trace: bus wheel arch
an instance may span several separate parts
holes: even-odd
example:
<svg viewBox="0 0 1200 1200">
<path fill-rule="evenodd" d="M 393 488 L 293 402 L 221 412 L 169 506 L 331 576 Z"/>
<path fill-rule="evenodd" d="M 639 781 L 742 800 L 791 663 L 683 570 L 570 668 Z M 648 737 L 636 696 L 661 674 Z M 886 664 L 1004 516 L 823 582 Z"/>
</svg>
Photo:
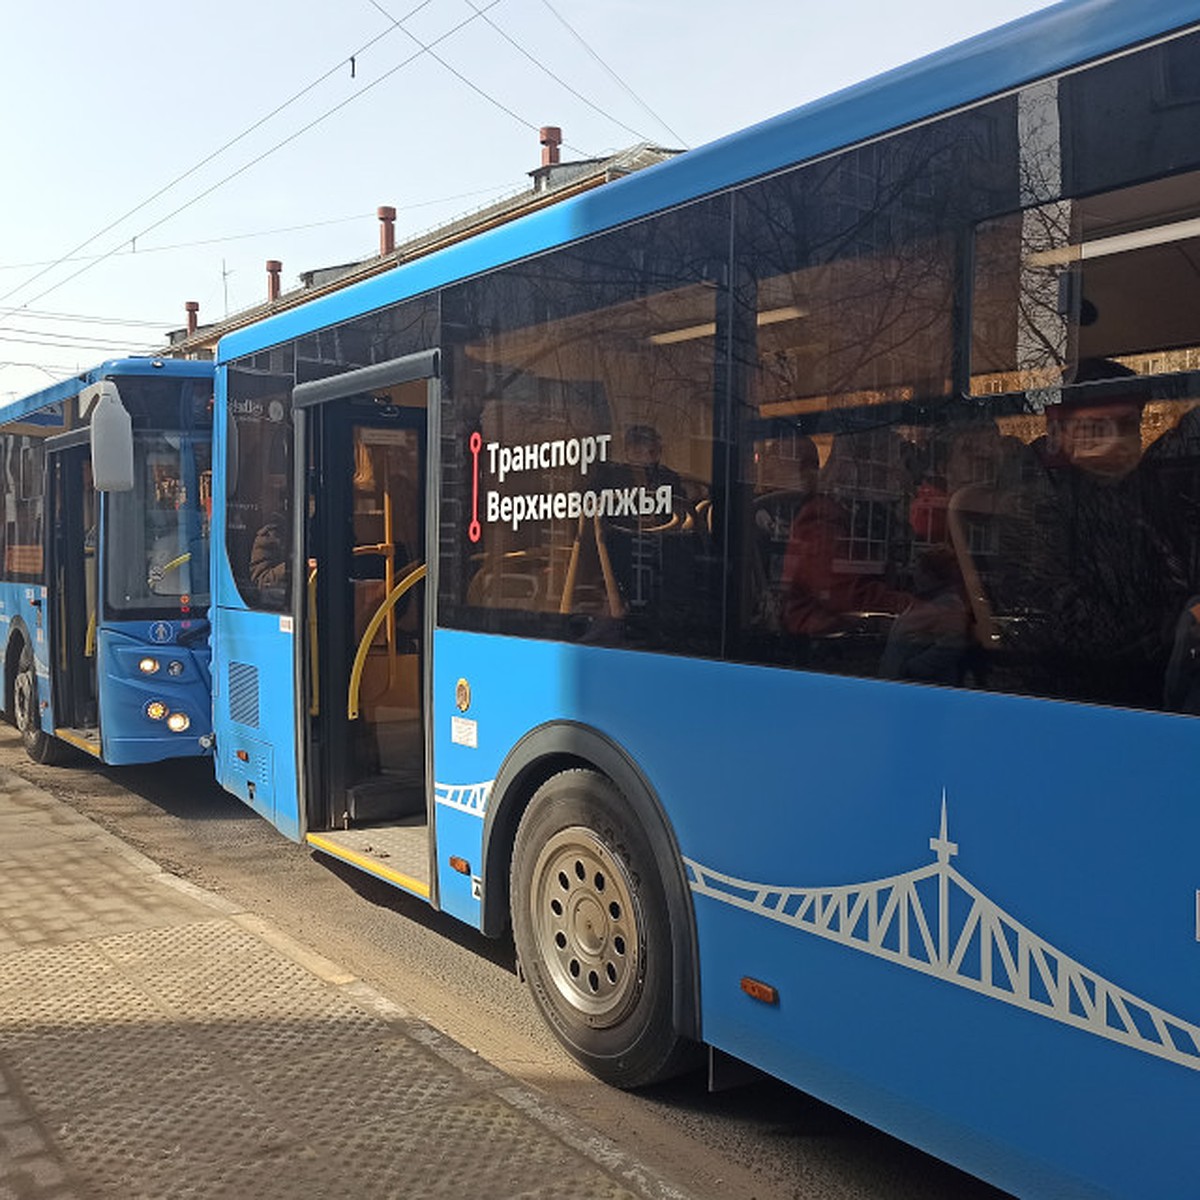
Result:
<svg viewBox="0 0 1200 1200">
<path fill-rule="evenodd" d="M 9 714 L 20 735 L 26 752 L 33 761 L 45 765 L 55 765 L 67 759 L 67 748 L 65 744 L 42 729 L 36 668 L 32 642 L 23 626 L 20 631 L 15 629 L 11 632 L 5 663 L 5 688 Z"/>
<path fill-rule="evenodd" d="M 531 927 L 529 893 L 555 853 L 594 867 L 606 862 L 616 891 L 644 906 L 642 934 L 650 937 L 657 959 L 648 979 L 638 981 L 655 991 L 631 1018 L 633 1024 L 649 1019 L 661 1052 L 648 1058 L 614 1052 L 622 1037 L 616 1032 L 594 1038 L 586 1026 L 606 1025 L 605 1013 L 579 1009 L 588 1000 L 544 953 L 538 970 L 524 961 L 531 988 L 560 1040 L 595 1073 L 621 1086 L 639 1086 L 690 1066 L 690 1043 L 699 1040 L 698 965 L 693 914 L 682 859 L 655 793 L 624 751 L 598 731 L 572 723 L 556 723 L 533 731 L 513 749 L 497 777 L 485 830 L 484 932 L 501 933 L 511 910 L 524 924 L 513 932 L 524 960 L 564 930 Z M 616 979 L 600 983 L 595 1005 L 605 1008 L 604 995 L 615 1004 Z M 585 905 L 596 902 L 585 887 L 574 899 Z M 601 1047 L 598 1057 L 581 1041 Z M 669 1048 L 674 1036 L 682 1040 L 674 1052 Z M 545 809 L 556 809 L 561 817 L 545 816 Z M 514 898 L 512 885 L 526 892 Z"/>
</svg>

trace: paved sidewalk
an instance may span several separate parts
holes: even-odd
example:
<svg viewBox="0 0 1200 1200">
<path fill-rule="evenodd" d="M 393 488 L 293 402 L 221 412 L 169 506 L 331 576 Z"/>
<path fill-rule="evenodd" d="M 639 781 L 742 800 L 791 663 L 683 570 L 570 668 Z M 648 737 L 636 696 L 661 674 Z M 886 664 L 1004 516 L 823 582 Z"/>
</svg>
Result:
<svg viewBox="0 0 1200 1200">
<path fill-rule="evenodd" d="M 461 1197 L 593 1200 L 685 1200 L 685 1195 L 613 1145 L 255 915 L 174 877 L 87 819 L 11 773 L 0 770 L 0 1200 L 251 1198 Z"/>
</svg>

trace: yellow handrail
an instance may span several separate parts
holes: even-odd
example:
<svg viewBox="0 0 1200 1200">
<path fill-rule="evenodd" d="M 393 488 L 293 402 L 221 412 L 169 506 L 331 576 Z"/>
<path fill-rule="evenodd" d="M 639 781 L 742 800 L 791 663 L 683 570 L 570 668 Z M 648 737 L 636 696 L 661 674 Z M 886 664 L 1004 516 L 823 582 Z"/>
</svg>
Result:
<svg viewBox="0 0 1200 1200">
<path fill-rule="evenodd" d="M 190 560 L 192 556 L 190 552 L 185 551 L 165 564 L 151 569 L 148 582 L 153 585 L 162 581 L 166 575 L 182 566 Z"/>
<path fill-rule="evenodd" d="M 358 702 L 362 676 L 371 643 L 380 626 L 402 596 L 427 576 L 426 564 L 420 563 L 411 568 L 389 592 L 366 626 L 353 663 L 348 688 L 348 719 L 355 720 L 359 714 Z"/>
</svg>

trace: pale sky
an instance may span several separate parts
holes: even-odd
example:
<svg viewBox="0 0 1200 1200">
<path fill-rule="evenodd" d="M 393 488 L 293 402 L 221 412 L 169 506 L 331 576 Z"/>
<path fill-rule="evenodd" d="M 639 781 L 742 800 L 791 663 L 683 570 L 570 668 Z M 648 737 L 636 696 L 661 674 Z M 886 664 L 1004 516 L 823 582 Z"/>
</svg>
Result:
<svg viewBox="0 0 1200 1200">
<path fill-rule="evenodd" d="M 538 126 L 563 128 L 563 160 L 604 154 L 644 141 L 692 148 L 1047 5 L 1047 0 L 499 0 L 210 0 L 195 4 L 142 0 L 0 0 L 0 133 L 4 166 L 0 191 L 0 402 L 16 398 L 120 353 L 152 351 L 185 322 L 184 302 L 198 300 L 202 324 L 264 301 L 267 258 L 282 260 L 284 290 L 298 286 L 300 271 L 369 257 L 378 247 L 377 206 L 396 206 L 398 242 L 528 185 L 527 172 L 539 164 Z"/>
</svg>

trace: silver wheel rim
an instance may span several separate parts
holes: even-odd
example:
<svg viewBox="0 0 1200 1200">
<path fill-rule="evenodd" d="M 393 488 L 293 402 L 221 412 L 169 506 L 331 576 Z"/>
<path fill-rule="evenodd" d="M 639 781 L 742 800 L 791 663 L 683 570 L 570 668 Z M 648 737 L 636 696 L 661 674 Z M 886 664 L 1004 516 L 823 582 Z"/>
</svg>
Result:
<svg viewBox="0 0 1200 1200">
<path fill-rule="evenodd" d="M 34 727 L 34 685 L 30 672 L 22 671 L 17 674 L 14 683 L 14 704 L 17 727 L 23 732 L 30 730 Z"/>
<path fill-rule="evenodd" d="M 530 898 L 533 937 L 550 979 L 559 995 L 595 1028 L 611 1027 L 623 1018 L 636 1000 L 642 957 L 640 915 L 626 866 L 592 830 L 582 827 L 568 827 L 550 838 L 537 856 Z"/>
</svg>

